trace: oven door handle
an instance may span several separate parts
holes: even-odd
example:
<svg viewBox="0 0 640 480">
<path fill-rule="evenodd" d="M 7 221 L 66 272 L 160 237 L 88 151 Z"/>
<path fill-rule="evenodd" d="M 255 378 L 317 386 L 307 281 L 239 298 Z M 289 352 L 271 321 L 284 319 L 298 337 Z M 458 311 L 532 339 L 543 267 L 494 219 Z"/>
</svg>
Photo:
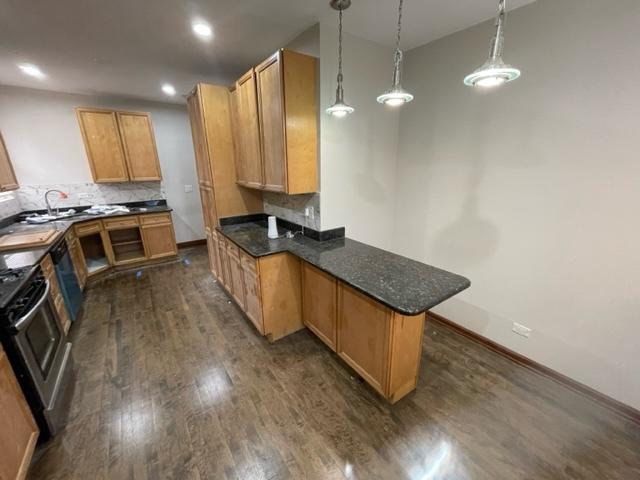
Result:
<svg viewBox="0 0 640 480">
<path fill-rule="evenodd" d="M 21 317 L 15 322 L 14 321 L 13 327 L 16 331 L 20 331 L 26 328 L 31 322 L 31 321 L 35 316 L 37 312 L 44 302 L 48 299 L 50 291 L 50 285 L 49 281 L 45 279 L 45 284 L 46 284 L 44 292 L 42 296 L 32 308 L 29 312 Z"/>
</svg>

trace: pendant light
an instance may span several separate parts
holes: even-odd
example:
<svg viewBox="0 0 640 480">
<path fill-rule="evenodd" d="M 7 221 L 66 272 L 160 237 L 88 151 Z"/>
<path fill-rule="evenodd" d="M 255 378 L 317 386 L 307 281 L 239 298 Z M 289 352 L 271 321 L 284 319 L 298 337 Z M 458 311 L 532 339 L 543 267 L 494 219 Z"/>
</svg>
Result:
<svg viewBox="0 0 640 480">
<path fill-rule="evenodd" d="M 399 0 L 398 15 L 396 46 L 394 57 L 393 84 L 392 88 L 376 98 L 378 102 L 391 106 L 398 106 L 413 100 L 414 96 L 410 93 L 403 89 L 400 83 L 403 54 L 400 48 L 401 27 L 403 0 Z"/>
<path fill-rule="evenodd" d="M 326 113 L 327 113 L 339 118 L 344 117 L 354 112 L 354 108 L 345 103 L 343 97 L 343 88 L 342 84 L 343 80 L 342 67 L 342 22 L 343 10 L 347 9 L 351 4 L 351 0 L 330 0 L 330 6 L 339 12 L 339 22 L 338 26 L 339 31 L 338 44 L 338 66 L 337 83 L 335 103 L 326 109 Z"/>
<path fill-rule="evenodd" d="M 520 70 L 504 63 L 501 56 L 504 42 L 503 34 L 506 21 L 505 0 L 499 0 L 498 7 L 498 15 L 496 21 L 496 32 L 491 42 L 489 59 L 481 67 L 469 75 L 464 79 L 464 83 L 469 86 L 490 87 L 495 87 L 507 82 L 517 79 L 521 74 Z"/>
</svg>

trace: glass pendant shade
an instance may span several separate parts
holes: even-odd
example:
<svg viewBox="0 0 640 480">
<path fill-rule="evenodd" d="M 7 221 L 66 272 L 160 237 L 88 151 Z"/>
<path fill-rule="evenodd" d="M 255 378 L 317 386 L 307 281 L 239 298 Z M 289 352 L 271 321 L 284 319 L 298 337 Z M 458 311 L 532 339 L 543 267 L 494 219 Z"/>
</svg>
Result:
<svg viewBox="0 0 640 480">
<path fill-rule="evenodd" d="M 520 70 L 512 66 L 505 64 L 501 57 L 502 53 L 504 41 L 504 28 L 506 17 L 505 0 L 499 0 L 498 10 L 499 10 L 496 22 L 496 32 L 491 42 L 489 58 L 482 66 L 464 78 L 464 84 L 470 86 L 474 86 L 486 88 L 496 87 L 519 78 L 521 74 Z"/>
<path fill-rule="evenodd" d="M 487 88 L 495 87 L 514 80 L 521 76 L 520 70 L 504 63 L 500 57 L 496 59 L 490 59 L 483 65 L 464 79 L 464 83 L 469 86 L 475 86 Z"/>
<path fill-rule="evenodd" d="M 341 118 L 346 116 L 354 112 L 354 108 L 345 103 L 343 99 L 343 91 L 340 78 L 339 85 L 336 90 L 336 99 L 334 103 L 324 111 L 328 114 L 330 114 L 336 117 Z"/>
</svg>

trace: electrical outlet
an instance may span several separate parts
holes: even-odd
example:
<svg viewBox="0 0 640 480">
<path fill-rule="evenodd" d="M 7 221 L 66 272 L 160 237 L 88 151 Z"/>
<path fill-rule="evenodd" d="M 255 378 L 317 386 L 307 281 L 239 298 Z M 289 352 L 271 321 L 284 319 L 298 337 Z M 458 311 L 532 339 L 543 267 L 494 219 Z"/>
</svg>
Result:
<svg viewBox="0 0 640 480">
<path fill-rule="evenodd" d="M 89 198 L 91 196 L 90 194 L 85 192 L 86 193 L 78 193 L 78 195 L 77 195 L 79 199 L 84 198 Z"/>
<path fill-rule="evenodd" d="M 189 193 L 193 192 L 193 185 L 184 185 L 184 191 L 185 193 Z"/>
<path fill-rule="evenodd" d="M 529 338 L 531 331 L 531 329 L 525 326 L 518 323 L 514 322 L 512 327 L 512 331 L 517 334 L 526 338 Z"/>
<path fill-rule="evenodd" d="M 314 218 L 315 213 L 314 211 L 314 207 L 310 206 L 312 207 L 305 207 L 305 217 L 310 219 L 313 220 Z"/>
</svg>

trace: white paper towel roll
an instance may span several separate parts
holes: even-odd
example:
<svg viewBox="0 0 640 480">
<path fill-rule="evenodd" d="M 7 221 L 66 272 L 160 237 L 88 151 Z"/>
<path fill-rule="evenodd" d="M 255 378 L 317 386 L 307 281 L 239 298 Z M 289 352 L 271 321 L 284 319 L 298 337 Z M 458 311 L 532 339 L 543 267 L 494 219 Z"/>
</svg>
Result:
<svg viewBox="0 0 640 480">
<path fill-rule="evenodd" d="M 273 239 L 279 238 L 276 221 L 276 217 L 274 216 L 269 216 L 268 219 L 268 238 Z"/>
</svg>

